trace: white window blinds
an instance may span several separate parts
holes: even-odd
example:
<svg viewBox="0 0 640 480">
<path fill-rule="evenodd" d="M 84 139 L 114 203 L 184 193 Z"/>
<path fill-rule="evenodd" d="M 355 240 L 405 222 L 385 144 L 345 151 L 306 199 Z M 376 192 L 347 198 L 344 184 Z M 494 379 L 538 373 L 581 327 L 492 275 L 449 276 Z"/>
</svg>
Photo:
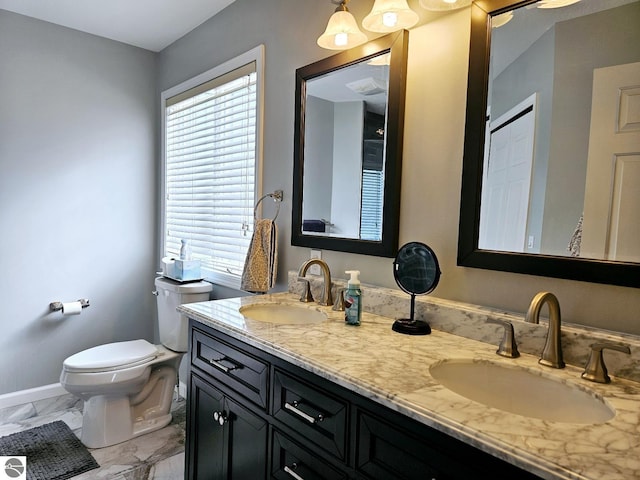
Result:
<svg viewBox="0 0 640 480">
<path fill-rule="evenodd" d="M 382 241 L 382 219 L 384 178 L 383 171 L 377 170 L 363 169 L 362 176 L 362 200 L 361 215 L 360 236 L 361 240 Z"/>
<path fill-rule="evenodd" d="M 182 238 L 190 239 L 193 259 L 200 260 L 205 279 L 238 288 L 250 239 L 253 222 L 254 193 L 256 169 L 257 82 L 256 64 L 253 62 L 166 99 L 165 106 L 165 145 L 164 256 L 178 257 Z"/>
</svg>

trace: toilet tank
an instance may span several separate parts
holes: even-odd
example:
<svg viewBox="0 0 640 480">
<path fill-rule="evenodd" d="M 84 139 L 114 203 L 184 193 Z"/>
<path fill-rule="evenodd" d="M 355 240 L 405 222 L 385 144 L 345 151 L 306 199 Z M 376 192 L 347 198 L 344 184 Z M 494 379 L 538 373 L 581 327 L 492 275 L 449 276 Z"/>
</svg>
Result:
<svg viewBox="0 0 640 480">
<path fill-rule="evenodd" d="M 212 284 L 202 281 L 187 283 L 177 282 L 164 277 L 157 277 L 155 281 L 157 296 L 157 308 L 160 342 L 166 347 L 177 352 L 186 352 L 188 348 L 188 317 L 176 311 L 178 305 L 209 300 Z"/>
</svg>

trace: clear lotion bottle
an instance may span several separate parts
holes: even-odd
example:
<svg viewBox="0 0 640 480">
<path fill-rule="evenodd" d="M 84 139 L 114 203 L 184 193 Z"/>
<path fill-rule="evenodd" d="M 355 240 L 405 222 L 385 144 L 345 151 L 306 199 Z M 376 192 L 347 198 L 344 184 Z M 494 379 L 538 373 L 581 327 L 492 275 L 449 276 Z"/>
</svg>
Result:
<svg viewBox="0 0 640 480">
<path fill-rule="evenodd" d="M 358 277 L 360 272 L 356 270 L 344 272 L 351 275 L 351 276 L 347 284 L 347 289 L 345 292 L 345 323 L 349 325 L 359 326 L 361 323 L 362 303 L 361 305 L 362 293 L 360 287 L 360 281 Z"/>
</svg>

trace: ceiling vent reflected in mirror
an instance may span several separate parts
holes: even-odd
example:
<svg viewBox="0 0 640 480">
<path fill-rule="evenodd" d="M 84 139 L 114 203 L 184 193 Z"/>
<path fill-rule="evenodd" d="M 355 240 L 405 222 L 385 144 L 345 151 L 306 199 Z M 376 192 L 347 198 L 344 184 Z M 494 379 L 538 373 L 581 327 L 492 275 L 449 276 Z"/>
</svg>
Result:
<svg viewBox="0 0 640 480">
<path fill-rule="evenodd" d="M 366 96 L 374 95 L 383 93 L 386 94 L 387 90 L 387 82 L 381 79 L 377 79 L 369 77 L 346 83 L 346 87 L 358 94 Z"/>
</svg>

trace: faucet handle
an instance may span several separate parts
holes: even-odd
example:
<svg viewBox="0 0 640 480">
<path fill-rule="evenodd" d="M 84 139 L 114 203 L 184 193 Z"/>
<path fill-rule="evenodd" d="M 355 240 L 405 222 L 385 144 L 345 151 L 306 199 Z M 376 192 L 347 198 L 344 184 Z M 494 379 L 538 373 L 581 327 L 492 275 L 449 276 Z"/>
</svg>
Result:
<svg viewBox="0 0 640 480">
<path fill-rule="evenodd" d="M 623 353 L 630 354 L 630 346 L 623 344 L 605 343 L 595 343 L 590 346 L 591 348 L 590 354 L 584 371 L 581 376 L 584 379 L 600 383 L 611 383 L 603 358 L 603 350 L 608 349 L 615 350 Z"/>
<path fill-rule="evenodd" d="M 344 311 L 345 309 L 345 302 L 344 295 L 345 289 L 343 288 L 339 288 L 337 292 L 337 295 L 335 301 L 333 305 L 332 310 L 337 311 Z"/>
<path fill-rule="evenodd" d="M 298 281 L 299 281 L 303 282 L 304 290 L 303 294 L 302 295 L 299 300 L 300 302 L 309 303 L 314 302 L 314 299 L 311 292 L 309 279 L 308 280 L 303 277 L 298 277 Z"/>
<path fill-rule="evenodd" d="M 504 332 L 503 337 L 496 352 L 499 355 L 510 358 L 516 358 L 520 356 L 517 346 L 513 326 L 511 322 L 497 319 L 487 319 L 486 323 L 498 324 L 504 327 Z"/>
</svg>

